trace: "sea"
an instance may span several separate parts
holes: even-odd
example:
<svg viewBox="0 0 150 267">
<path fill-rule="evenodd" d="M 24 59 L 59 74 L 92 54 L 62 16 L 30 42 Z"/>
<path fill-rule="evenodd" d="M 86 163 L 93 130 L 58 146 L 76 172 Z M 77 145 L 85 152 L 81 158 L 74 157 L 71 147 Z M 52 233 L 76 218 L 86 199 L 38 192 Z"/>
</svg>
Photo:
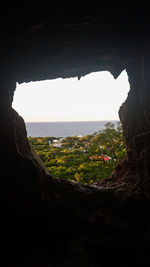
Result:
<svg viewBox="0 0 150 267">
<path fill-rule="evenodd" d="M 63 122 L 26 122 L 27 135 L 31 137 L 44 137 L 48 136 L 57 137 L 78 136 L 79 135 L 83 136 L 97 132 L 105 128 L 105 124 L 108 122 L 111 122 L 115 124 L 115 126 L 117 122 L 116 120 L 114 121 L 83 121 Z"/>
</svg>

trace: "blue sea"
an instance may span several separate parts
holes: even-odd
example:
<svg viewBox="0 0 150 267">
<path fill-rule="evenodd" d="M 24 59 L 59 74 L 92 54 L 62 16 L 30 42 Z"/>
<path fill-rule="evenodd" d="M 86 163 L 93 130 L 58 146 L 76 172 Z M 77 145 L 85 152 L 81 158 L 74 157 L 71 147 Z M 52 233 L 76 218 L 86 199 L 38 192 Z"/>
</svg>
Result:
<svg viewBox="0 0 150 267">
<path fill-rule="evenodd" d="M 26 126 L 28 137 L 30 136 L 33 137 L 44 137 L 48 136 L 59 137 L 76 136 L 80 135 L 84 136 L 88 134 L 92 134 L 95 132 L 102 130 L 107 122 L 111 122 L 115 124 L 118 122 L 116 121 L 78 121 L 80 122 L 74 121 L 76 122 L 26 122 Z"/>
</svg>

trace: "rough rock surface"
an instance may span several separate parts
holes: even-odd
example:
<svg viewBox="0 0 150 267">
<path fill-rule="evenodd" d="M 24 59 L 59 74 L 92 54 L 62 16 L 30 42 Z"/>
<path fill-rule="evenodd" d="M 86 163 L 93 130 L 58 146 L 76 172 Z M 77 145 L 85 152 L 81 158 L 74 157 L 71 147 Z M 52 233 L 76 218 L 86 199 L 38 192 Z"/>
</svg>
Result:
<svg viewBox="0 0 150 267">
<path fill-rule="evenodd" d="M 1 129 L 0 133 L 1 161 L 0 202 L 1 220 L 0 239 L 2 265 L 11 266 L 87 266 L 91 267 L 104 266 L 131 266 L 138 264 L 145 266 L 149 259 L 150 231 L 150 217 L 149 213 L 150 203 L 149 187 L 150 179 L 150 110 L 149 99 L 150 91 L 149 32 L 150 20 L 147 6 L 145 2 L 132 5 L 127 3 L 123 6 L 103 4 L 100 9 L 87 3 L 85 7 L 65 8 L 49 8 L 41 4 L 33 9 L 26 6 L 1 10 L 0 23 L 1 27 L 0 74 L 0 121 Z M 82 186 L 78 184 L 56 179 L 50 176 L 40 160 L 31 149 L 27 137 L 24 121 L 11 107 L 16 82 L 21 82 L 62 77 L 80 77 L 94 71 L 109 70 L 116 79 L 123 69 L 127 69 L 130 85 L 130 90 L 127 100 L 122 104 L 119 113 L 122 124 L 127 147 L 127 157 L 120 162 L 110 178 L 92 186 Z"/>
</svg>

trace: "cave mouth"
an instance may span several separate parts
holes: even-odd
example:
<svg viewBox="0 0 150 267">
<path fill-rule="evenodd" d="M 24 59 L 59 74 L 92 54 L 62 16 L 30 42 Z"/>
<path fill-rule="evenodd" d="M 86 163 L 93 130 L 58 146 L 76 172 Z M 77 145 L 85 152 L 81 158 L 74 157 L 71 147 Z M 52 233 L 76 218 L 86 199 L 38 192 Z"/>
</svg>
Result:
<svg viewBox="0 0 150 267">
<path fill-rule="evenodd" d="M 102 149 L 103 145 L 97 142 L 97 146 L 101 146 L 101 150 L 97 150 L 88 149 L 89 146 L 95 147 L 96 143 L 91 143 L 91 140 L 98 139 L 98 132 L 103 129 L 110 131 L 120 129 L 118 111 L 120 106 L 126 99 L 129 89 L 128 77 L 125 69 L 116 80 L 113 77 L 109 72 L 100 72 L 92 73 L 84 77 L 79 80 L 76 78 L 48 80 L 39 82 L 33 82 L 21 84 L 17 84 L 12 107 L 18 111 L 25 121 L 30 144 L 31 144 L 34 150 L 42 160 L 51 174 L 58 178 L 62 178 L 68 175 L 68 180 L 74 180 L 80 183 L 87 184 L 96 182 L 101 178 L 93 179 L 93 173 L 90 169 L 97 169 L 99 176 L 95 173 L 96 177 L 107 178 L 116 164 L 114 161 L 112 165 L 113 154 L 108 152 L 108 149 Z M 80 164 L 78 169 L 72 173 L 72 169 L 68 162 L 77 161 L 77 157 Z M 102 176 L 97 168 L 102 167 L 104 162 L 106 169 L 111 168 L 111 171 L 102 170 Z M 64 133 L 65 129 L 73 129 L 73 127 L 79 127 L 79 132 L 71 131 Z M 83 179 L 83 172 L 89 173 L 92 176 L 87 179 Z M 50 129 L 43 134 L 43 129 L 46 125 Z M 51 128 L 55 128 L 60 127 L 55 130 L 51 132 Z M 121 133 L 121 138 L 119 142 L 122 142 L 122 137 L 123 133 Z M 88 171 L 87 165 L 91 165 Z M 74 169 L 78 166 L 75 163 Z M 107 140 L 108 144 L 111 142 Z"/>
<path fill-rule="evenodd" d="M 114 77 L 107 71 L 93 72 L 83 77 L 79 80 L 78 78 L 68 78 L 64 79 L 60 78 L 52 80 L 47 80 L 17 84 L 12 105 L 13 108 L 24 118 L 25 122 L 38 122 L 83 121 L 104 121 L 119 120 L 118 111 L 121 105 L 125 100 L 129 91 L 128 77 L 125 69 L 115 81 Z"/>
</svg>

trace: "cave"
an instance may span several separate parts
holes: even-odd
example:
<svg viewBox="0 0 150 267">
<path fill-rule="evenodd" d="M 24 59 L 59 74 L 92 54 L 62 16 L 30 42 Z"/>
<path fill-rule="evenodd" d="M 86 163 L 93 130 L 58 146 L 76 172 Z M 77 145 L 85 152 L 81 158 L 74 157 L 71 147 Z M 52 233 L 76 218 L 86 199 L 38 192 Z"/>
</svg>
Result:
<svg viewBox="0 0 150 267">
<path fill-rule="evenodd" d="M 118 4 L 108 5 L 103 3 L 100 8 L 95 5 L 86 3 L 85 7 L 48 7 L 41 3 L 33 8 L 26 6 L 9 7 L 1 9 L 1 52 L 0 68 L 1 72 L 0 101 L 0 115 L 1 129 L 0 133 L 1 163 L 0 197 L 1 225 L 0 233 L 1 259 L 2 265 L 11 266 L 101 266 L 102 262 L 106 266 L 132 266 L 136 264 L 146 265 L 149 260 L 150 228 L 150 217 L 149 213 L 150 203 L 150 148 L 149 137 L 150 133 L 149 90 L 150 83 L 149 72 L 150 65 L 149 60 L 149 14 L 148 3 L 127 4 L 122 7 Z M 126 100 L 120 108 L 119 114 L 123 129 L 127 150 L 127 155 L 116 167 L 110 178 L 103 181 L 97 186 L 84 186 L 51 177 L 44 166 L 29 145 L 24 120 L 11 108 L 16 83 L 58 78 L 81 77 L 96 71 L 110 71 L 115 80 L 125 68 L 127 72 L 130 85 L 130 91 Z"/>
</svg>

